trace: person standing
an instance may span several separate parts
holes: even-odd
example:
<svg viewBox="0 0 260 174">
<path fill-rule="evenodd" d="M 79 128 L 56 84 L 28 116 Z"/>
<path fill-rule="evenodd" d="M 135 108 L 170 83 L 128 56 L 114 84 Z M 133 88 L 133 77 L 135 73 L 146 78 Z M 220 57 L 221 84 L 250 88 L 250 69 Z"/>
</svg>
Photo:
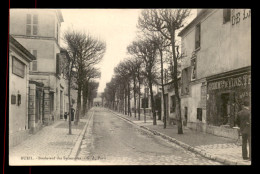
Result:
<svg viewBox="0 0 260 174">
<path fill-rule="evenodd" d="M 244 101 L 242 105 L 242 110 L 238 112 L 237 117 L 237 125 L 239 126 L 242 137 L 242 156 L 244 160 L 251 160 L 251 113 L 249 108 L 250 102 L 249 104 L 249 100 L 244 100 Z M 248 158 L 247 145 L 247 141 L 249 144 L 249 156 Z"/>
<path fill-rule="evenodd" d="M 74 117 L 75 109 L 74 110 L 73 106 L 71 106 L 71 121 L 74 121 Z"/>
</svg>

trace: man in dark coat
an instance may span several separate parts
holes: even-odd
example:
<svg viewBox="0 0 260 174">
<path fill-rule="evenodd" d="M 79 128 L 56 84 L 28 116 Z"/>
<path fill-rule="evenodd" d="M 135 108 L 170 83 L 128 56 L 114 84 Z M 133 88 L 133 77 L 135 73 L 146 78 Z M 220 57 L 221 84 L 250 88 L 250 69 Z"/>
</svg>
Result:
<svg viewBox="0 0 260 174">
<path fill-rule="evenodd" d="M 242 156 L 244 160 L 248 160 L 247 159 L 251 160 L 251 113 L 249 107 L 249 100 L 246 100 L 243 102 L 242 109 L 237 115 L 237 124 L 240 128 L 240 130 L 242 137 Z M 247 141 L 249 144 L 249 156 L 248 158 L 247 145 Z"/>
<path fill-rule="evenodd" d="M 71 121 L 74 121 L 74 114 L 75 110 L 71 105 Z"/>
</svg>

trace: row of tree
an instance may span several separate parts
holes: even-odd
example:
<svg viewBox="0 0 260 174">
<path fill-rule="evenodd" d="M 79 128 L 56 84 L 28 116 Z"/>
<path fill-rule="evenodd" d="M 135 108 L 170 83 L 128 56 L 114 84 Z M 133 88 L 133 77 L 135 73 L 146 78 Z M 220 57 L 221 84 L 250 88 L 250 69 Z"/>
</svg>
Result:
<svg viewBox="0 0 260 174">
<path fill-rule="evenodd" d="M 76 107 L 77 105 L 74 124 L 77 125 L 80 119 L 80 117 L 85 115 L 88 108 L 92 106 L 93 100 L 97 95 L 97 90 L 99 83 L 94 81 L 94 79 L 99 78 L 101 74 L 99 70 L 96 66 L 102 59 L 104 55 L 106 48 L 106 44 L 98 39 L 90 35 L 83 32 L 72 30 L 67 30 L 64 34 L 63 39 L 66 46 L 66 54 L 67 52 L 66 60 L 64 63 L 64 72 L 66 79 L 68 82 L 68 86 L 69 106 L 72 106 L 71 99 L 71 89 L 77 90 L 77 98 Z M 71 134 L 71 110 L 70 108 L 69 117 L 69 134 Z M 81 98 L 83 98 L 83 103 L 81 102 Z M 81 108 L 82 104 L 83 108 Z"/>
<path fill-rule="evenodd" d="M 140 115 L 141 85 L 148 86 L 150 94 L 151 107 L 151 111 L 153 115 L 153 125 L 156 125 L 156 117 L 154 96 L 153 89 L 153 85 L 160 85 L 162 89 L 162 98 L 164 102 L 163 113 L 164 128 L 166 128 L 166 108 L 164 94 L 164 65 L 166 65 L 170 73 L 170 76 L 173 82 L 176 102 L 176 114 L 178 129 L 178 134 L 183 134 L 181 116 L 181 105 L 180 101 L 178 80 L 180 73 L 179 68 L 182 55 L 180 54 L 179 45 L 177 37 L 177 33 L 184 25 L 188 16 L 190 15 L 190 10 L 186 9 L 144 9 L 139 16 L 137 26 L 139 30 L 137 37 L 127 48 L 127 52 L 130 56 L 130 58 L 126 58 L 115 67 L 114 72 L 114 76 L 110 82 L 106 86 L 103 96 L 107 102 L 109 107 L 115 109 L 115 104 L 118 108 L 120 112 L 124 111 L 125 114 L 132 115 L 131 110 L 130 101 L 132 92 L 134 100 L 134 112 L 135 118 L 138 111 L 138 119 L 140 119 Z M 138 107 L 136 104 L 138 94 Z"/>
</svg>

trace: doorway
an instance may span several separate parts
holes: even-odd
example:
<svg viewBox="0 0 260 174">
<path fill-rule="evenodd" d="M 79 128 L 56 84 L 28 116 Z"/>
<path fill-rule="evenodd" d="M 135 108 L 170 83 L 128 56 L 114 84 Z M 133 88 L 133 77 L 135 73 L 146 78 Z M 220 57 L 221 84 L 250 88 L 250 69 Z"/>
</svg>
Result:
<svg viewBox="0 0 260 174">
<path fill-rule="evenodd" d="M 228 124 L 229 120 L 228 121 L 229 115 L 229 111 L 230 111 L 229 107 L 230 103 L 229 99 L 230 97 L 230 93 L 222 93 L 221 96 L 221 104 L 220 102 L 221 107 L 220 118 L 221 125 L 225 125 Z"/>
</svg>

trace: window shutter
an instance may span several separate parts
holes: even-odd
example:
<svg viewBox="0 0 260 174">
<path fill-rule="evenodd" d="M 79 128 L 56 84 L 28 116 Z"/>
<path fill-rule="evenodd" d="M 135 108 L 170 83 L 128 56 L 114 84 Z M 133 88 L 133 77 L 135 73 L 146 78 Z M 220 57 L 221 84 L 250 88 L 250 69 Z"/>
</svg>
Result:
<svg viewBox="0 0 260 174">
<path fill-rule="evenodd" d="M 60 56 L 58 52 L 56 55 L 56 73 L 60 75 Z"/>
<path fill-rule="evenodd" d="M 26 35 L 31 35 L 31 25 L 26 25 Z"/>
<path fill-rule="evenodd" d="M 38 24 L 38 15 L 33 15 L 33 24 Z"/>
<path fill-rule="evenodd" d="M 31 14 L 27 14 L 27 23 L 25 24 L 31 24 Z"/>
<path fill-rule="evenodd" d="M 200 25 L 199 23 L 196 27 L 195 40 L 195 49 L 199 48 L 200 46 Z"/>
<path fill-rule="evenodd" d="M 32 71 L 37 71 L 37 61 L 33 61 L 32 64 Z"/>
<path fill-rule="evenodd" d="M 33 50 L 33 53 L 32 53 L 37 59 L 37 50 Z"/>
<path fill-rule="evenodd" d="M 24 78 L 25 74 L 25 64 L 18 59 L 16 57 L 12 56 L 12 73 L 17 75 L 23 78 Z"/>
<path fill-rule="evenodd" d="M 38 33 L 38 26 L 37 25 L 33 25 L 33 35 L 37 35 Z"/>
</svg>

